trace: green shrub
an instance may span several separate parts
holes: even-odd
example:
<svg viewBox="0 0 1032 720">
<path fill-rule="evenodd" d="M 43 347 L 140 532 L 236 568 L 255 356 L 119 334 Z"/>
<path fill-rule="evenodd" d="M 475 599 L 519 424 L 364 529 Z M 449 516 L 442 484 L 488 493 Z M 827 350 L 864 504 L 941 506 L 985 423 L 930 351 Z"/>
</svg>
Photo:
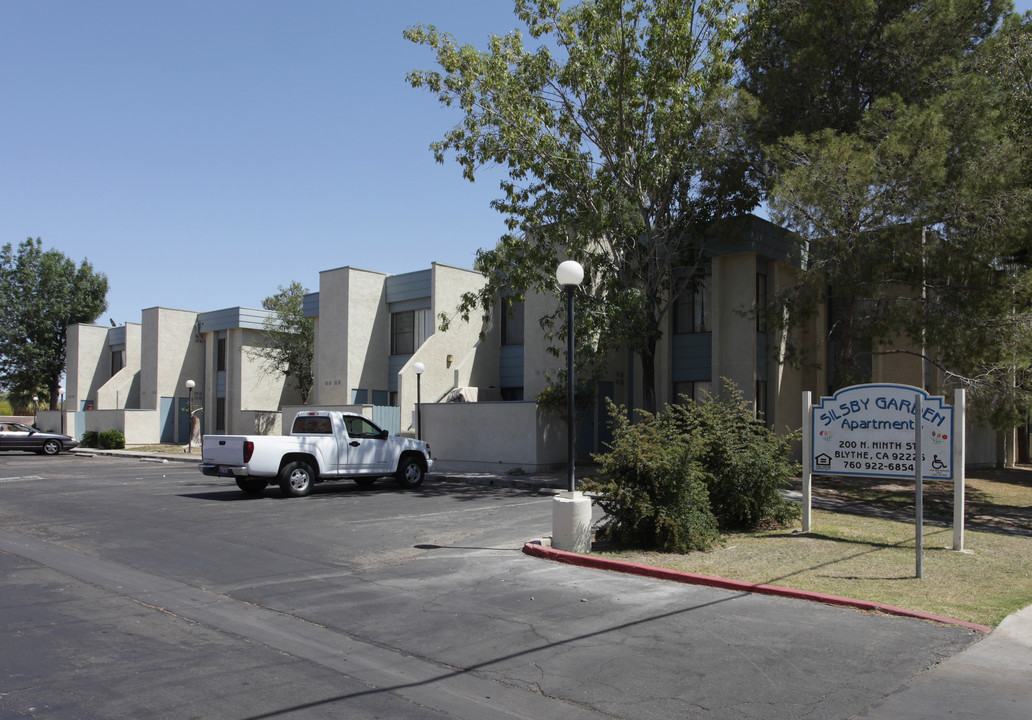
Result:
<svg viewBox="0 0 1032 720">
<path fill-rule="evenodd" d="M 709 397 L 700 402 L 687 401 L 669 411 L 674 413 L 681 433 L 691 438 L 694 450 L 693 455 L 704 467 L 711 506 L 723 529 L 753 529 L 766 525 L 783 525 L 799 515 L 798 506 L 785 499 L 781 492 L 790 486 L 790 481 L 798 472 L 797 464 L 788 460 L 793 442 L 799 433 L 778 436 L 765 424 L 757 419 L 735 384 L 725 380 L 722 400 Z"/>
<path fill-rule="evenodd" d="M 614 438 L 610 451 L 597 457 L 604 479 L 584 484 L 583 489 L 597 494 L 595 501 L 606 514 L 595 536 L 615 543 L 681 553 L 708 549 L 718 538 L 717 521 L 711 511 L 703 479 L 703 469 L 692 457 L 687 445 L 678 439 L 676 430 L 667 417 L 640 414 L 640 421 L 632 425 L 622 410 L 610 403 L 610 413 L 614 428 Z"/>
<path fill-rule="evenodd" d="M 125 449 L 125 441 L 124 434 L 118 430 L 108 430 L 99 433 L 98 438 L 98 444 L 101 449 Z"/>
<path fill-rule="evenodd" d="M 97 448 L 99 440 L 97 432 L 88 430 L 83 432 L 80 441 L 80 445 L 85 448 Z"/>
<path fill-rule="evenodd" d="M 609 451 L 596 457 L 603 479 L 584 484 L 583 489 L 596 494 L 595 502 L 606 512 L 596 537 L 628 545 L 677 552 L 708 549 L 718 539 L 718 529 L 746 529 L 785 523 L 798 515 L 798 508 L 781 495 L 798 469 L 787 458 L 795 435 L 778 436 L 755 417 L 735 386 L 725 380 L 723 401 L 709 397 L 700 402 L 687 400 L 656 415 L 639 412 L 634 425 L 627 419 L 625 410 L 609 403 L 614 438 Z"/>
</svg>

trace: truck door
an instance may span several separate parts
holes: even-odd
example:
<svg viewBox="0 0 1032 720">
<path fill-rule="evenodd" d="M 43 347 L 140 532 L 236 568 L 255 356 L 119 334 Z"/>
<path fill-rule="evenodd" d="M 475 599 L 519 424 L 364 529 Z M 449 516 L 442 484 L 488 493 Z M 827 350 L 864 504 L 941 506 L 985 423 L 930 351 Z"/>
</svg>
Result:
<svg viewBox="0 0 1032 720">
<path fill-rule="evenodd" d="M 388 467 L 388 453 L 386 440 L 381 429 L 365 418 L 354 416 L 343 416 L 343 422 L 348 436 L 345 440 L 344 448 L 347 452 L 345 465 L 343 456 L 341 471 L 371 474 L 392 472 L 394 468 Z"/>
</svg>

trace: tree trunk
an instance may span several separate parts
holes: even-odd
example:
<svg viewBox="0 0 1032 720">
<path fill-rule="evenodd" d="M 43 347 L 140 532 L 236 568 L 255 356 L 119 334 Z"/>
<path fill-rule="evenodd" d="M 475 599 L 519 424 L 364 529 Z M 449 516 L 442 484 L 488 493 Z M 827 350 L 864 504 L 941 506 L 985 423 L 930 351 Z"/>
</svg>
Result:
<svg viewBox="0 0 1032 720">
<path fill-rule="evenodd" d="M 199 445 L 201 441 L 201 425 L 199 417 L 195 414 L 191 414 L 190 424 L 191 422 L 191 443 L 194 445 Z"/>
<path fill-rule="evenodd" d="M 650 346 L 639 353 L 642 367 L 642 409 L 649 413 L 656 413 L 657 409 L 657 400 L 655 383 L 656 373 L 655 354 L 656 356 L 656 342 L 652 342 Z"/>
</svg>

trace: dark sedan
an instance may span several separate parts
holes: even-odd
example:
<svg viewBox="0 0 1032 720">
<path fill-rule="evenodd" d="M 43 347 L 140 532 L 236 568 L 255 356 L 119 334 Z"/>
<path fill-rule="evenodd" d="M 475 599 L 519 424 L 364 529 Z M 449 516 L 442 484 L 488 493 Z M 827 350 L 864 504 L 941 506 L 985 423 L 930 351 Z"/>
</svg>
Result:
<svg viewBox="0 0 1032 720">
<path fill-rule="evenodd" d="M 41 454 L 56 455 L 63 450 L 71 450 L 79 445 L 78 441 L 67 435 L 57 433 L 43 432 L 20 423 L 4 421 L 0 423 L 0 451 L 9 451 L 13 450 L 32 451 Z"/>
</svg>

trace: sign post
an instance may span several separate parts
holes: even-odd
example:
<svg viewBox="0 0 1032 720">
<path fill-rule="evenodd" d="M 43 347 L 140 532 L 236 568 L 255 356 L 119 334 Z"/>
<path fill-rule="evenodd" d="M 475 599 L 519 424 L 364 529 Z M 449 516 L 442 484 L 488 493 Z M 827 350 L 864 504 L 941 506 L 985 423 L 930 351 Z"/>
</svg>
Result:
<svg viewBox="0 0 1032 720">
<path fill-rule="evenodd" d="M 918 546 L 917 573 L 922 576 L 921 547 L 923 543 L 923 479 L 954 480 L 954 550 L 963 550 L 964 496 L 964 391 L 957 390 L 953 407 L 946 405 L 942 396 L 932 396 L 918 387 L 894 384 L 868 384 L 847 387 L 811 406 L 810 392 L 803 392 L 803 488 L 802 511 L 803 533 L 811 530 L 812 473 L 914 479 L 916 487 L 916 542 Z"/>
<path fill-rule="evenodd" d="M 966 398 L 964 389 L 956 389 L 954 396 L 954 407 L 958 415 L 957 420 L 954 424 L 954 448 L 953 465 L 955 469 L 954 481 L 953 550 L 964 553 L 965 498 L 966 436 L 965 418 L 966 408 Z"/>
<path fill-rule="evenodd" d="M 922 467 L 923 463 L 917 462 L 915 466 L 916 499 L 915 504 L 915 553 L 916 557 L 915 566 L 916 577 L 919 579 L 923 578 L 923 478 Z M 922 412 L 921 396 L 917 394 L 914 401 L 915 429 L 914 435 L 915 455 L 919 458 L 923 457 L 921 424 Z"/>
<path fill-rule="evenodd" d="M 810 532 L 812 515 L 812 476 L 813 460 L 811 427 L 812 429 L 811 395 L 810 391 L 803 391 L 803 400 L 802 460 L 803 458 L 802 475 L 802 532 L 806 533 Z"/>
</svg>

